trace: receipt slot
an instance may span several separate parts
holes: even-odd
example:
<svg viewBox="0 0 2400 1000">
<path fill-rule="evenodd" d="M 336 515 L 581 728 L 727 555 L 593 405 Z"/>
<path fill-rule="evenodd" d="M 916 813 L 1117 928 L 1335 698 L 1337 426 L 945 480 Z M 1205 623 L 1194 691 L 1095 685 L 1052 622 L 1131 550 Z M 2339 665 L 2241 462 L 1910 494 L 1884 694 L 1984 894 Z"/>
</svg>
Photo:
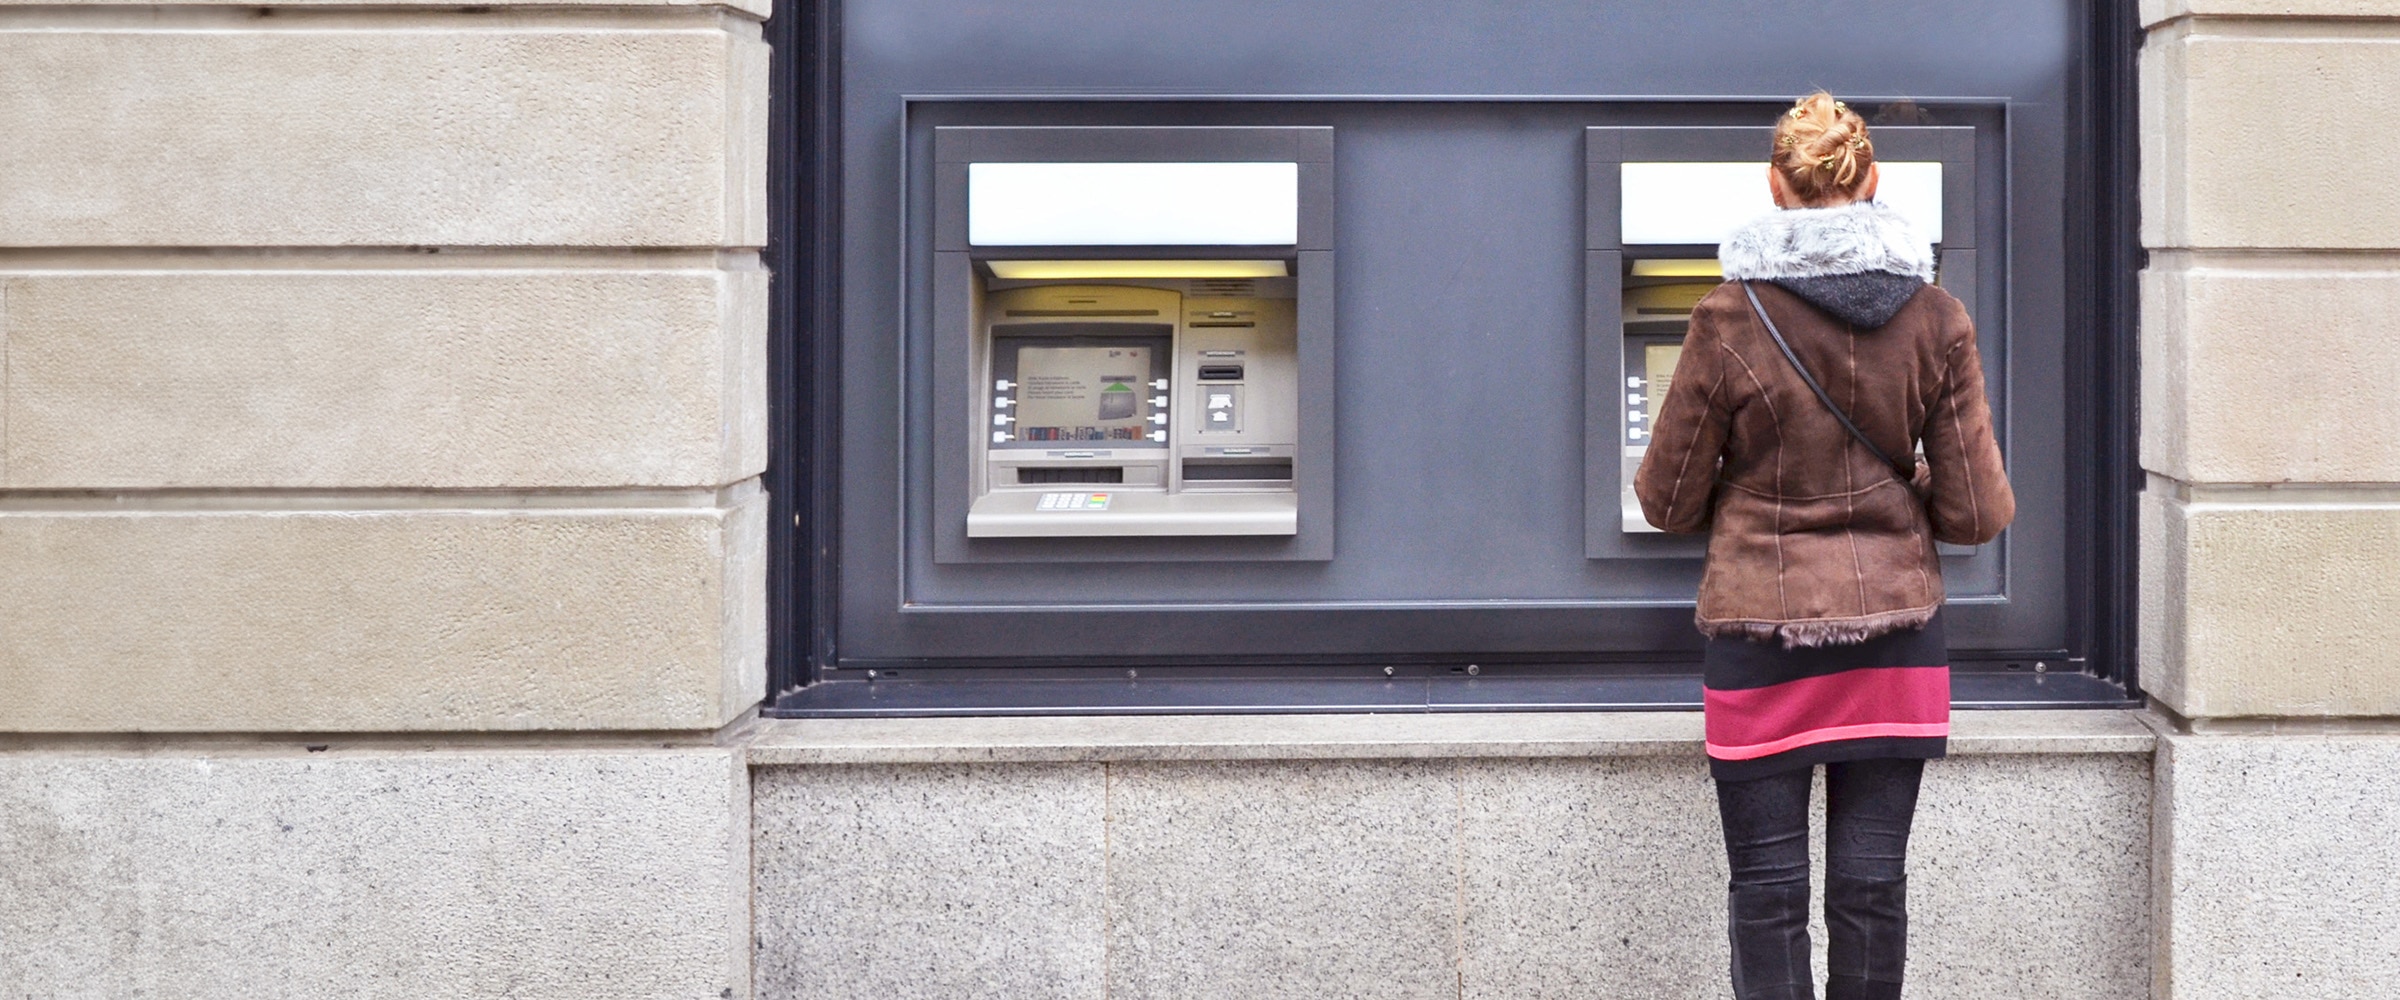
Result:
<svg viewBox="0 0 2400 1000">
<path fill-rule="evenodd" d="M 1230 539 L 1247 558 L 1324 558 L 1330 555 L 1330 175 L 1330 128 L 962 127 L 938 128 L 936 312 L 947 368 L 966 376 L 941 385 L 951 426 L 937 460 L 948 467 L 937 515 L 964 529 L 940 531 L 937 557 L 955 562 L 1026 557 L 1125 558 L 1223 557 Z"/>
<path fill-rule="evenodd" d="M 1776 210 L 1766 190 L 1764 154 L 1772 140 L 1772 128 L 1587 128 L 1587 389 L 1592 403 L 1587 431 L 1587 556 L 1593 558 L 1698 558 L 1701 540 L 1666 536 L 1648 524 L 1633 493 L 1633 479 L 1653 434 L 1695 304 L 1723 281 L 1716 246 L 1750 220 Z M 1972 128 L 1901 126 L 1874 129 L 1882 178 L 1877 199 L 1900 212 L 1935 249 L 1938 282 L 1967 305 L 1987 341 L 2000 333 L 1997 320 L 1976 309 L 1975 141 Z M 1969 555 L 1973 550 L 1943 546 L 1944 554 Z"/>
</svg>

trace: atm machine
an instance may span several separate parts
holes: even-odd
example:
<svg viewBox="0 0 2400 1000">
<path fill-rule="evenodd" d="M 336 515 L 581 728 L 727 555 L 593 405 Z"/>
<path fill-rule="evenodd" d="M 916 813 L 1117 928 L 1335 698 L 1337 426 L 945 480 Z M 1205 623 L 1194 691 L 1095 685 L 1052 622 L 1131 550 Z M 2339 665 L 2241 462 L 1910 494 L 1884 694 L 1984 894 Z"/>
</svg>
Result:
<svg viewBox="0 0 2400 1000">
<path fill-rule="evenodd" d="M 1715 248 L 1742 224 L 1776 209 L 1767 192 L 1764 161 L 1772 128 L 1613 127 L 1587 129 L 1587 342 L 1589 346 L 1587 446 L 1587 556 L 1594 558 L 1692 558 L 1701 554 L 1698 538 L 1670 538 L 1646 522 L 1632 484 L 1673 377 L 1693 307 L 1723 280 Z M 1901 212 L 1936 249 L 1937 282 L 1961 299 L 1989 337 L 1999 321 L 1975 308 L 1974 138 L 1970 128 L 1901 126 L 1873 130 L 1882 177 L 1877 199 Z M 1944 545 L 1945 555 L 1972 555 L 1972 549 Z"/>
<path fill-rule="evenodd" d="M 938 561 L 1209 557 L 1322 558 L 1330 555 L 1330 128 L 1222 128 L 957 126 L 937 129 L 937 327 L 950 411 L 939 439 Z"/>
<path fill-rule="evenodd" d="M 966 515 L 968 537 L 1156 535 L 1292 535 L 1298 526 L 1293 474 L 1297 453 L 1296 346 L 1291 279 L 1279 275 L 1234 281 L 1165 277 L 1114 284 L 989 280 L 978 337 L 990 431 L 974 441 L 975 497 Z"/>
</svg>

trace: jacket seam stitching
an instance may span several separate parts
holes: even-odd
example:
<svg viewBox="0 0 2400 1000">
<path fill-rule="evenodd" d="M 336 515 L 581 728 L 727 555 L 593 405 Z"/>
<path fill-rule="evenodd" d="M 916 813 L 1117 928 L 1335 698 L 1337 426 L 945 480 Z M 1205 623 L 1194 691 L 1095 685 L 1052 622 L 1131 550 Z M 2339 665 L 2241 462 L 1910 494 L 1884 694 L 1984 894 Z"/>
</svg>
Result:
<svg viewBox="0 0 2400 1000">
<path fill-rule="evenodd" d="M 1967 455 L 1969 444 L 1966 440 L 1959 414 L 1960 407 L 1959 394 L 1951 383 L 1956 370 L 1955 356 L 1958 350 L 1971 341 L 1963 337 L 1945 359 L 1944 385 L 1960 459 L 1961 472 L 1967 488 L 1966 495 L 1970 509 L 1970 537 L 1981 537 L 1979 503 L 1972 459 Z"/>
<path fill-rule="evenodd" d="M 1850 460 L 1849 449 L 1845 448 L 1843 455 L 1845 482 L 1853 491 L 1845 498 L 1845 536 L 1852 551 L 1856 586 L 1860 614 L 1867 614 L 1868 599 L 1864 581 L 1864 570 L 1855 526 L 1856 517 L 1855 466 Z M 1849 388 L 1849 412 L 1858 413 L 1857 331 L 1853 325 L 1847 343 L 1851 382 Z"/>
<path fill-rule="evenodd" d="M 1765 499 L 1779 499 L 1795 502 L 1813 502 L 1852 498 L 1892 487 L 1901 485 L 1896 478 L 1884 477 L 1875 483 L 1848 493 L 1838 493 L 1786 496 L 1745 486 L 1730 480 L 1723 483 L 1727 487 Z"/>
<path fill-rule="evenodd" d="M 1742 366 L 1746 375 L 1758 390 L 1759 397 L 1767 408 L 1770 421 L 1777 433 L 1775 448 L 1776 462 L 1775 481 L 1776 485 L 1774 535 L 1777 559 L 1776 577 L 1779 605 L 1785 614 L 1789 614 L 1789 602 L 1785 583 L 1786 566 L 1781 525 L 1783 515 L 1782 484 L 1782 472 L 1785 432 L 1778 413 L 1767 390 L 1747 361 L 1728 344 L 1722 346 L 1726 353 Z"/>
</svg>

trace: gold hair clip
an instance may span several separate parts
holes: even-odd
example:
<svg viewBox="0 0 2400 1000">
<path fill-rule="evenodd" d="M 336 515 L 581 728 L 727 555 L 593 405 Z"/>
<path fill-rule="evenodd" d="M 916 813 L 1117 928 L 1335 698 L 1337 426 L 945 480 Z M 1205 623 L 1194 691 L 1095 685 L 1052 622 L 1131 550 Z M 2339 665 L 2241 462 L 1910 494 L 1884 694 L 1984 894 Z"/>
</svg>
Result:
<svg viewBox="0 0 2400 1000">
<path fill-rule="evenodd" d="M 1787 148 L 1797 146 L 1797 137 L 1792 135 L 1787 134 L 1778 139 L 1778 145 Z"/>
<path fill-rule="evenodd" d="M 1848 110 L 1846 104 L 1843 102 L 1838 100 L 1834 102 L 1834 107 L 1837 113 L 1845 112 Z"/>
<path fill-rule="evenodd" d="M 1831 171 L 1834 163 L 1838 158 L 1838 154 L 1825 156 L 1817 162 L 1817 169 L 1825 171 Z"/>
</svg>

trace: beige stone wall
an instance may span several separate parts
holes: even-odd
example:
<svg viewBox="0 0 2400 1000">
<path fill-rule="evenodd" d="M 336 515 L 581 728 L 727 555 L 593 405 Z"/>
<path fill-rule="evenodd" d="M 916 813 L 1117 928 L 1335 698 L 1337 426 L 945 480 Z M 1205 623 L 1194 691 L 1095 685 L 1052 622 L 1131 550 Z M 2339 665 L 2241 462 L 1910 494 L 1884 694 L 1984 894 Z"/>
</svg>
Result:
<svg viewBox="0 0 2400 1000">
<path fill-rule="evenodd" d="M 0 733 L 715 730 L 764 694 L 765 271 L 766 50 L 756 20 L 765 4 L 626 3 L 462 8 L 404 4 L 0 5 L 0 726 Z"/>
<path fill-rule="evenodd" d="M 2400 118 L 2400 5 L 2378 0 L 2145 0 L 2148 35 L 2142 68 L 2144 240 L 2152 252 L 2142 291 L 2142 459 L 2150 480 L 2141 513 L 2143 682 L 2177 716 L 2154 773 L 2152 996 L 2161 1000 L 2364 998 L 2389 994 L 2395 897 L 2387 850 L 2400 829 L 2380 790 L 2400 727 L 2400 370 L 2400 189 L 2390 182 Z"/>
<path fill-rule="evenodd" d="M 0 1 L 0 859 L 0 941 L 0 993 L 50 996 L 740 998 L 752 995 L 748 767 L 719 738 L 766 690 L 766 124 L 766 0 L 572 0 L 461 6 L 394 0 L 147 4 Z"/>
<path fill-rule="evenodd" d="M 2392 403 L 2400 372 L 2400 186 L 2388 183 L 2400 120 L 2400 6 L 2363 0 L 2261 3 L 2242 0 L 2180 0 L 2143 6 L 2151 26 L 2142 65 L 2144 239 L 2153 255 L 2143 286 L 2143 464 L 2153 475 L 2143 511 L 2143 678 L 2165 705 L 2188 718 L 2400 716 L 2400 576 L 2400 409 Z"/>
</svg>

